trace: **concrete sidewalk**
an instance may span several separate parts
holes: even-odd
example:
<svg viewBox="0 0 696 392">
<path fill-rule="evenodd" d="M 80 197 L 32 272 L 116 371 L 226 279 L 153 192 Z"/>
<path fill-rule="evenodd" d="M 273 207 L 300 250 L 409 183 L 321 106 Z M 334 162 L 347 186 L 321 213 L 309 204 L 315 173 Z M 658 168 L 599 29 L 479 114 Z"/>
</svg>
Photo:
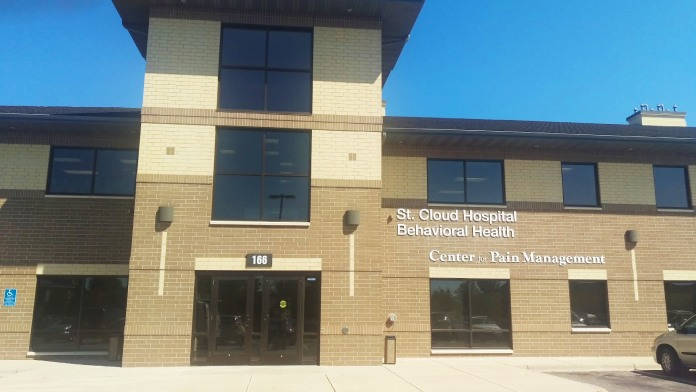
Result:
<svg viewBox="0 0 696 392">
<path fill-rule="evenodd" d="M 227 391 L 321 392 L 326 391 L 396 391 L 400 392 L 423 391 L 559 391 L 567 392 L 604 391 L 602 388 L 550 375 L 543 372 L 655 370 L 660 368 L 650 357 L 622 357 L 616 358 L 594 357 L 434 357 L 423 359 L 400 358 L 395 365 L 334 367 L 328 366 L 262 366 L 147 368 L 126 368 L 33 360 L 17 361 L 0 361 L 0 391 L 24 392 L 29 391 L 111 392 L 198 391 L 214 390 Z"/>
</svg>

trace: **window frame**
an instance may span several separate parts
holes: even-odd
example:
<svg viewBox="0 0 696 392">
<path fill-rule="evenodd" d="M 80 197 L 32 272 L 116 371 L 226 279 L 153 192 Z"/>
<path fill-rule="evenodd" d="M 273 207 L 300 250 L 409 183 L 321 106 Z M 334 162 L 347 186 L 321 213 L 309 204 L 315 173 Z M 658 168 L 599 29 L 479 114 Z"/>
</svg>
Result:
<svg viewBox="0 0 696 392">
<path fill-rule="evenodd" d="M 504 160 L 462 159 L 438 158 L 428 158 L 426 164 L 426 183 L 427 181 L 426 191 L 427 203 L 435 205 L 466 205 L 489 206 L 503 206 L 507 205 L 505 179 L 505 167 Z M 464 191 L 463 194 L 464 200 L 456 202 L 434 201 L 430 199 L 430 192 L 431 186 L 429 172 L 429 167 L 430 163 L 435 161 L 444 162 L 458 162 L 463 164 Z M 500 190 L 502 198 L 501 203 L 493 202 L 472 202 L 468 201 L 466 176 L 467 176 L 467 163 L 498 163 L 500 166 L 501 189 Z"/>
<path fill-rule="evenodd" d="M 52 146 L 51 146 L 47 176 L 46 182 L 45 195 L 50 196 L 90 197 L 125 198 L 133 198 L 135 195 L 137 180 L 137 174 L 139 162 L 139 149 L 133 149 L 108 148 L 92 147 L 53 146 Z M 51 184 L 53 177 L 55 150 L 73 150 L 92 151 L 93 155 L 91 165 L 92 172 L 91 176 L 90 193 L 61 192 L 55 192 L 51 190 Z M 105 193 L 95 193 L 95 187 L 97 172 L 97 165 L 100 151 L 135 152 L 135 172 L 133 178 L 133 193 L 123 193 L 119 194 Z"/>
<path fill-rule="evenodd" d="M 35 290 L 35 297 L 32 315 L 32 324 L 30 332 L 29 346 L 31 351 L 40 353 L 47 352 L 62 352 L 66 350 L 53 351 L 49 349 L 37 350 L 38 339 L 47 335 L 47 331 L 39 329 L 38 319 L 49 318 L 52 313 L 37 314 L 42 297 L 38 295 L 40 290 L 51 287 L 42 282 L 54 280 L 72 280 L 77 281 L 77 286 L 72 287 L 78 289 L 77 306 L 77 311 L 72 320 L 71 328 L 76 323 L 76 328 L 70 329 L 68 341 L 72 347 L 68 352 L 99 352 L 108 350 L 109 341 L 105 342 L 103 348 L 85 347 L 82 341 L 82 336 L 100 333 L 110 337 L 117 336 L 122 344 L 125 330 L 125 318 L 128 300 L 128 289 L 130 282 L 128 275 L 38 275 Z M 126 286 L 123 290 L 123 325 L 110 328 L 91 328 L 83 325 L 88 310 L 87 285 L 87 279 L 125 279 Z M 58 333 L 58 329 L 50 329 L 51 333 Z M 60 334 L 63 338 L 66 334 Z"/>
<path fill-rule="evenodd" d="M 690 280 L 665 280 L 664 283 L 665 305 L 665 310 L 667 318 L 667 324 L 668 328 L 675 328 L 671 320 L 678 319 L 683 319 L 683 322 L 696 312 L 696 281 Z M 682 308 L 678 309 L 675 308 L 677 303 L 684 304 L 684 302 L 690 302 L 691 309 Z M 680 294 L 688 293 L 690 291 L 691 296 L 690 301 L 682 298 L 674 297 Z M 680 315 L 675 312 L 691 312 L 688 316 L 685 313 Z M 686 287 L 686 290 L 679 290 L 679 286 Z"/>
<path fill-rule="evenodd" d="M 563 198 L 563 205 L 566 207 L 584 207 L 588 208 L 597 207 L 601 207 L 601 196 L 599 178 L 598 167 L 597 163 L 577 162 L 561 162 L 561 175 Z M 566 183 L 565 178 L 563 174 L 563 169 L 564 165 L 583 166 L 592 166 L 594 170 L 595 201 L 595 204 L 590 205 L 588 204 L 572 204 L 566 203 L 565 191 Z"/>
<path fill-rule="evenodd" d="M 217 111 L 242 112 L 269 113 L 300 114 L 311 114 L 313 108 L 314 40 L 315 32 L 313 27 L 269 26 L 265 25 L 233 24 L 222 24 L 220 31 L 220 44 L 218 64 L 218 76 Z M 264 109 L 251 109 L 224 107 L 221 105 L 222 85 L 222 76 L 223 70 L 250 70 L 263 71 L 264 77 Z M 295 111 L 273 110 L 268 109 L 269 94 L 268 87 L 268 78 L 269 72 L 290 72 L 298 74 L 307 74 L 309 78 L 309 82 L 308 111 Z M 265 31 L 265 63 L 263 67 L 257 66 L 243 66 L 223 65 L 224 33 L 227 28 L 234 29 L 240 29 L 261 31 Z M 306 32 L 310 34 L 309 59 L 309 69 L 305 70 L 300 68 L 281 68 L 269 66 L 269 36 L 271 31 Z"/>
<path fill-rule="evenodd" d="M 568 283 L 569 295 L 570 325 L 573 332 L 593 332 L 598 330 L 607 332 L 611 331 L 611 316 L 609 304 L 609 293 L 607 280 L 603 279 L 569 279 Z M 602 324 L 573 325 L 574 313 L 578 313 L 581 309 L 574 309 L 573 304 L 573 283 L 577 284 L 584 283 L 599 283 L 603 284 L 603 289 L 604 299 L 603 304 L 606 310 L 606 325 Z M 591 309 L 583 309 L 587 311 Z"/>
<path fill-rule="evenodd" d="M 431 351 L 468 350 L 513 350 L 513 345 L 512 304 L 511 289 L 511 280 L 499 278 L 429 278 L 429 287 L 430 333 L 430 339 Z M 483 330 L 477 331 L 473 326 L 472 320 L 477 317 L 484 317 L 487 319 L 488 315 L 478 316 L 475 313 L 475 307 L 472 301 L 472 286 L 477 282 L 483 282 L 497 282 L 502 281 L 506 282 L 505 293 L 507 297 L 503 299 L 507 304 L 507 311 L 504 315 L 507 319 L 508 325 L 498 326 L 501 334 L 507 334 L 507 346 L 503 347 L 495 346 L 477 345 L 474 335 L 484 333 L 495 333 L 488 330 Z M 450 328 L 434 328 L 433 314 L 438 312 L 433 311 L 433 281 L 448 282 L 467 282 L 468 315 L 463 317 L 468 317 L 468 328 L 463 328 L 453 329 L 450 324 Z M 466 333 L 468 336 L 468 341 L 460 340 L 461 345 L 446 347 L 434 347 L 433 342 L 433 337 L 435 333 L 443 333 Z M 453 320 L 443 317 L 444 322 L 449 323 Z M 492 308 L 496 308 L 502 304 L 494 304 Z M 466 325 L 462 320 L 462 328 Z"/>
<path fill-rule="evenodd" d="M 661 165 L 653 164 L 652 167 L 653 181 L 655 196 L 655 205 L 658 210 L 689 210 L 693 209 L 691 189 L 689 178 L 689 170 L 688 166 L 684 165 Z M 658 196 L 658 192 L 657 181 L 655 174 L 655 168 L 672 169 L 681 169 L 683 174 L 685 196 L 687 205 L 685 207 L 663 206 L 659 204 Z"/>
<path fill-rule="evenodd" d="M 229 224 L 252 225 L 279 226 L 308 226 L 311 219 L 311 198 L 312 188 L 311 184 L 312 150 L 312 134 L 311 130 L 290 129 L 227 127 L 221 127 L 216 129 L 215 149 L 214 154 L 212 198 L 211 211 L 211 224 Z M 225 176 L 233 176 L 256 177 L 260 177 L 259 202 L 259 218 L 252 220 L 231 219 L 219 218 L 214 215 L 215 210 L 217 181 L 218 175 Z M 263 216 L 264 196 L 264 177 L 274 177 L 307 178 L 307 215 L 305 220 L 264 220 Z M 262 133 L 261 151 L 262 161 L 261 173 L 252 173 L 247 171 L 218 173 L 218 143 L 220 132 L 230 131 L 257 132 Z M 286 175 L 270 173 L 266 174 L 265 169 L 266 164 L 265 155 L 265 138 L 267 132 L 289 133 L 296 134 L 306 134 L 308 138 L 307 155 L 307 175 L 298 175 L 294 174 Z"/>
</svg>

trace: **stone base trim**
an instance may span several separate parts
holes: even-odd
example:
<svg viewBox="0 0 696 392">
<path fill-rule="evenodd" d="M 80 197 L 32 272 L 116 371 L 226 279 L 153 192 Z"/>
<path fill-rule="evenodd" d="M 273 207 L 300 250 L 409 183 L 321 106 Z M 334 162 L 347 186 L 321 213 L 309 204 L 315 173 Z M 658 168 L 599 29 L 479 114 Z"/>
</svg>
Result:
<svg viewBox="0 0 696 392">
<path fill-rule="evenodd" d="M 478 279 L 510 279 L 510 270 L 503 268 L 470 268 L 448 267 L 442 267 L 438 266 L 429 268 L 429 278 L 443 278 Z"/>
<path fill-rule="evenodd" d="M 195 270 L 198 271 L 322 271 L 322 258 L 273 258 L 273 265 L 271 268 L 249 269 L 246 268 L 246 258 L 211 258 L 202 257 L 200 258 L 195 258 Z"/>
<path fill-rule="evenodd" d="M 568 280 L 607 280 L 607 270 L 603 269 L 568 269 Z"/>
<path fill-rule="evenodd" d="M 127 276 L 129 273 L 129 266 L 124 264 L 122 265 L 98 264 L 38 264 L 36 268 L 36 275 L 92 275 L 115 276 Z"/>
<path fill-rule="evenodd" d="M 663 270 L 663 281 L 696 281 L 696 270 Z"/>
</svg>

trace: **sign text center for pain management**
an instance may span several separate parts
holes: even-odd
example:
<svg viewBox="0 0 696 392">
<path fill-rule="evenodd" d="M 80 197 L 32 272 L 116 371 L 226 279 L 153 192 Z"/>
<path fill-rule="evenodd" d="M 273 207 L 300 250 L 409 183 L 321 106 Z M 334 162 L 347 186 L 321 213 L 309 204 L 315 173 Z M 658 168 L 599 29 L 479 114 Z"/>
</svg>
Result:
<svg viewBox="0 0 696 392">
<path fill-rule="evenodd" d="M 430 209 L 421 209 L 415 213 L 409 209 L 400 208 L 396 211 L 397 229 L 397 236 L 451 237 L 473 237 L 496 238 L 515 238 L 515 230 L 506 224 L 517 223 L 517 211 L 478 212 L 471 210 L 438 211 Z M 450 223 L 459 223 L 471 223 L 471 224 L 455 226 Z M 440 223 L 448 223 L 446 226 Z"/>
</svg>

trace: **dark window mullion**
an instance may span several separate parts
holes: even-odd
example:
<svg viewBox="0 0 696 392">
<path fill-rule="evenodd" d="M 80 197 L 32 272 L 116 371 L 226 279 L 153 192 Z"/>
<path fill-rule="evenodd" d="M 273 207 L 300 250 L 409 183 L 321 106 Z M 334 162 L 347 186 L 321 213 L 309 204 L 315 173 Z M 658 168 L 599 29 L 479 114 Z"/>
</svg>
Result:
<svg viewBox="0 0 696 392">
<path fill-rule="evenodd" d="M 77 319 L 77 327 L 75 333 L 75 345 L 76 349 L 79 349 L 81 345 L 82 325 L 82 316 L 84 304 L 84 294 L 85 278 L 82 278 L 78 280 L 79 282 L 79 292 L 80 290 L 79 299 L 79 303 Z"/>
<path fill-rule="evenodd" d="M 98 149 L 94 149 L 93 152 L 92 172 L 91 181 L 91 190 L 90 194 L 94 195 L 95 193 L 95 188 L 94 190 L 96 180 L 97 160 L 98 153 L 99 151 Z"/>
<path fill-rule="evenodd" d="M 270 33 L 268 28 L 265 32 L 266 34 L 265 56 L 264 79 L 264 111 L 268 111 L 268 79 L 269 67 L 268 63 L 269 59 L 269 39 Z M 263 189 L 263 172 L 262 170 L 262 191 Z M 265 131 L 264 133 L 264 141 L 265 139 Z M 265 160 L 265 154 L 264 156 L 264 162 Z M 265 145 L 264 150 L 265 152 Z"/>
<path fill-rule="evenodd" d="M 469 347 L 473 349 L 473 327 L 472 322 L 473 324 L 472 315 L 472 295 L 471 290 L 472 284 L 472 280 L 467 280 L 468 302 L 469 302 L 468 307 L 468 312 L 467 316 L 469 321 L 469 327 L 468 325 L 469 333 L 468 331 L 469 337 Z"/>
<path fill-rule="evenodd" d="M 263 131 L 262 150 L 262 164 L 260 176 L 260 185 L 261 187 L 259 196 L 260 198 L 260 208 L 259 212 L 260 214 L 259 219 L 264 221 L 264 201 L 265 187 L 266 165 L 266 138 L 267 134 L 266 131 Z"/>
</svg>

